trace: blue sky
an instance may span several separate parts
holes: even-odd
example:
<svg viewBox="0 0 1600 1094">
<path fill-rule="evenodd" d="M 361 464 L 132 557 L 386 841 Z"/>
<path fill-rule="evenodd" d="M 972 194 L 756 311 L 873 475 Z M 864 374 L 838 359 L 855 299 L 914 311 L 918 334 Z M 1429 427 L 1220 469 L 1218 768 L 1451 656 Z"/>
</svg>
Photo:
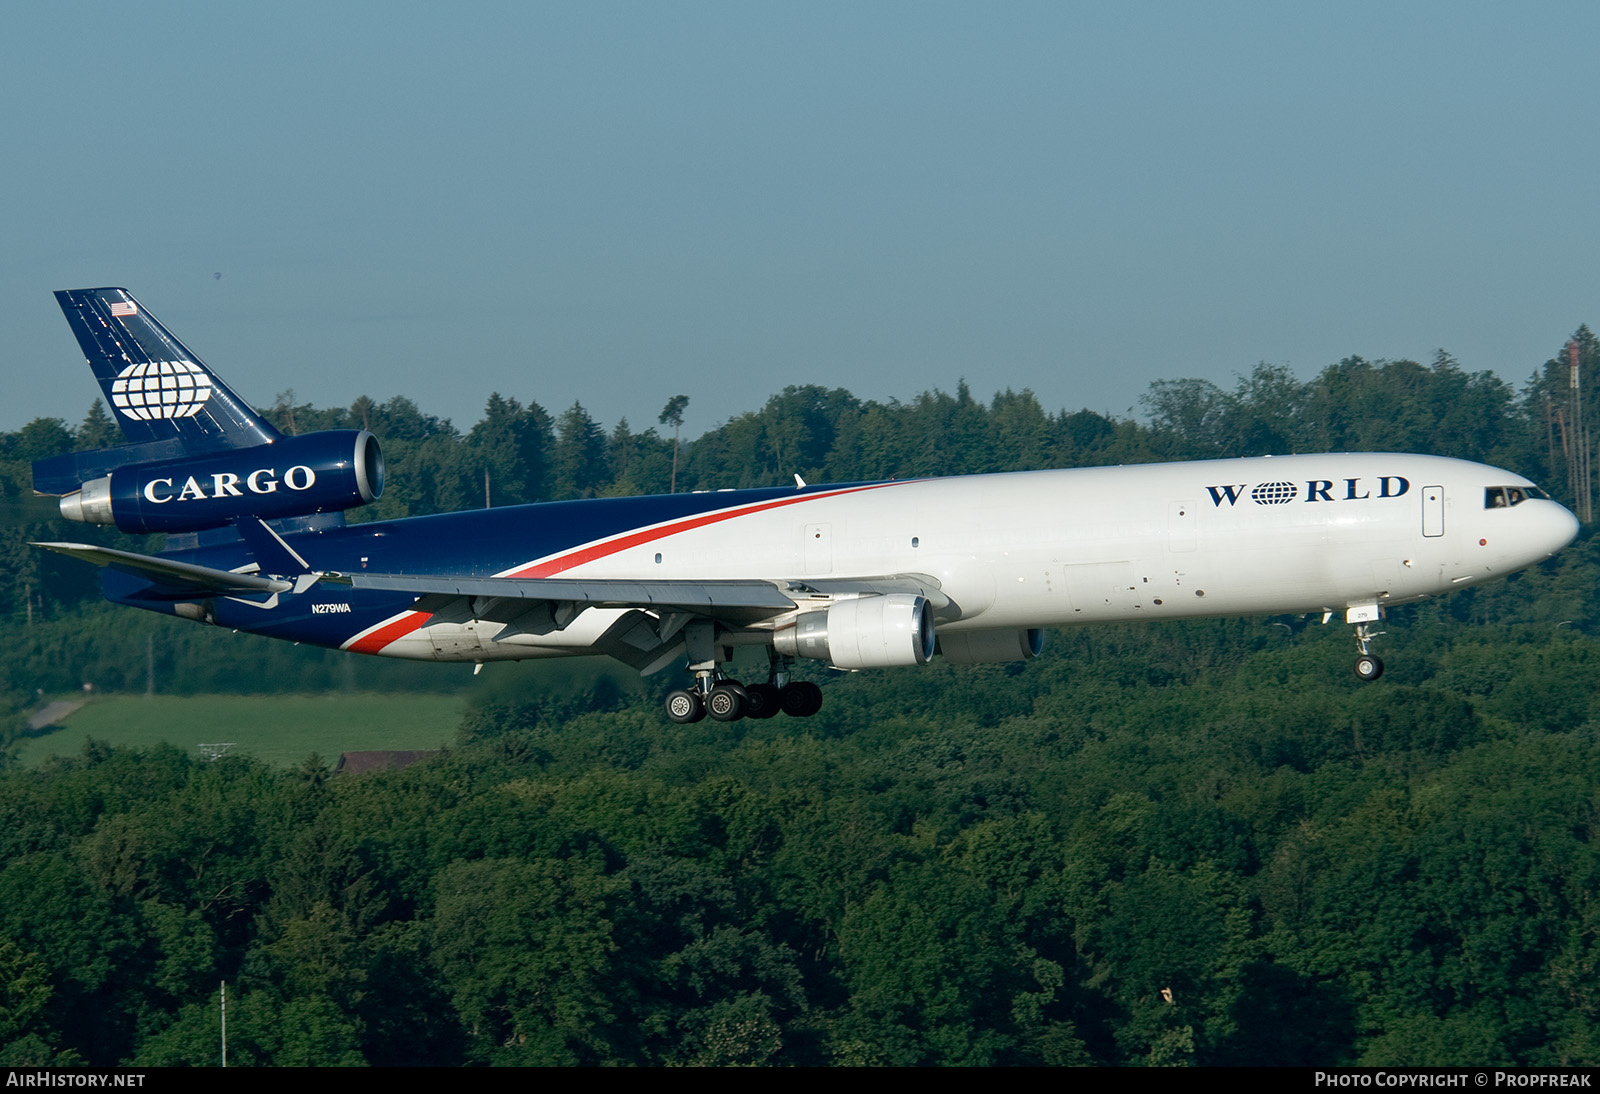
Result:
<svg viewBox="0 0 1600 1094">
<path fill-rule="evenodd" d="M 578 400 L 603 424 L 651 425 L 671 394 L 688 393 L 691 436 L 792 384 L 840 385 L 867 399 L 907 398 L 966 379 L 978 395 L 1030 387 L 1047 407 L 1133 413 L 1150 381 L 1199 375 L 1226 386 L 1264 360 L 1309 376 L 1346 355 L 1429 360 L 1437 347 L 1519 384 L 1582 322 L 1594 323 L 1599 98 L 1591 71 L 1600 7 L 1590 4 L 984 4 L 285 4 L 12 5 L 0 68 L 8 211 L 0 239 L 0 322 L 8 335 L 3 430 L 43 415 L 78 421 L 97 394 L 49 290 L 124 284 L 248 400 L 268 405 L 281 390 L 322 407 L 401 394 L 466 429 L 494 390 L 558 413 Z"/>
</svg>

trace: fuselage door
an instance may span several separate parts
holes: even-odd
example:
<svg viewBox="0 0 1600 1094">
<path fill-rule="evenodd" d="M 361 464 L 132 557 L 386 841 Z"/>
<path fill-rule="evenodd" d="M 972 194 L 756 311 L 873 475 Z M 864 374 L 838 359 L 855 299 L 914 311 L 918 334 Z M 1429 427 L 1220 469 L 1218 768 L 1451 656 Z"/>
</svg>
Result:
<svg viewBox="0 0 1600 1094">
<path fill-rule="evenodd" d="M 1444 492 L 1442 486 L 1425 486 L 1422 490 L 1422 528 L 1424 537 L 1438 537 L 1444 535 Z"/>
</svg>

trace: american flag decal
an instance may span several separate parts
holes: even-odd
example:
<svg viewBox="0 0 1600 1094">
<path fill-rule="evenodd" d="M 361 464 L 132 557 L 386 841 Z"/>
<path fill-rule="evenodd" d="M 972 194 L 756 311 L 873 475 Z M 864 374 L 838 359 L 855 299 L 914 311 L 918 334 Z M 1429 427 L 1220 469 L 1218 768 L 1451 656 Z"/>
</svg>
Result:
<svg viewBox="0 0 1600 1094">
<path fill-rule="evenodd" d="M 113 317 L 125 317 L 132 316 L 137 314 L 137 305 L 131 302 L 111 302 L 110 307 L 110 312 Z"/>
</svg>

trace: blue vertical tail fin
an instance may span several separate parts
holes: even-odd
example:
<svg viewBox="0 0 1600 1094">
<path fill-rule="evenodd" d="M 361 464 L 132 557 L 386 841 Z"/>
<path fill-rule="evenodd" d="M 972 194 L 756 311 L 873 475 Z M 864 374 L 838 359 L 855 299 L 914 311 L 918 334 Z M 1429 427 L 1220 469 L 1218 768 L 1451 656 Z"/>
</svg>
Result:
<svg viewBox="0 0 1600 1094">
<path fill-rule="evenodd" d="M 124 288 L 60 290 L 54 293 L 129 444 L 115 448 L 70 453 L 34 462 L 34 490 L 40 494 L 65 495 L 121 466 L 208 455 L 281 441 L 282 435 L 219 379 Z"/>
<path fill-rule="evenodd" d="M 169 443 L 158 446 L 193 455 L 254 446 L 279 439 L 280 433 L 234 393 L 124 288 L 96 288 L 56 291 L 56 297 L 127 440 L 133 444 Z"/>
</svg>

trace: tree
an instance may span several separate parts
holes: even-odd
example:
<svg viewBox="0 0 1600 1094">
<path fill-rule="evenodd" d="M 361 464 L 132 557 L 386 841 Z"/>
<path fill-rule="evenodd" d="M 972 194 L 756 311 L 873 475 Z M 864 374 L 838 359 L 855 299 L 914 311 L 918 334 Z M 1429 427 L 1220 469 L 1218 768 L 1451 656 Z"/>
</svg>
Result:
<svg viewBox="0 0 1600 1094">
<path fill-rule="evenodd" d="M 96 400 L 92 405 L 83 422 L 76 431 L 76 445 L 79 450 L 95 450 L 120 445 L 123 440 L 120 428 L 107 412 L 102 401 Z"/>
<path fill-rule="evenodd" d="M 37 418 L 25 425 L 19 433 L 12 435 L 14 442 L 11 448 L 11 456 L 22 461 L 34 461 L 72 451 L 74 438 L 62 420 L 53 418 Z"/>
<path fill-rule="evenodd" d="M 476 454 L 466 469 L 475 482 L 482 476 L 488 505 L 488 487 L 492 483 L 494 501 L 500 504 L 516 504 L 544 499 L 549 473 L 549 453 L 552 441 L 549 417 L 537 403 L 523 408 L 517 401 L 495 393 L 490 396 L 483 418 L 466 436 L 466 445 Z"/>
<path fill-rule="evenodd" d="M 613 918 L 626 893 L 626 883 L 604 875 L 599 855 L 580 858 L 460 861 L 447 866 L 437 877 L 437 914 L 433 921 L 433 959 L 457 1011 L 471 1034 L 470 1053 L 480 1061 L 535 1066 L 609 1062 L 613 1057 L 612 1037 L 626 1032 L 614 1024 L 627 995 L 617 982 Z"/>
<path fill-rule="evenodd" d="M 578 402 L 561 416 L 558 425 L 556 447 L 556 498 L 587 498 L 597 496 L 606 482 L 609 472 L 606 434 Z"/>
<path fill-rule="evenodd" d="M 679 439 L 679 433 L 683 418 L 683 414 L 689 402 L 688 395 L 678 394 L 669 399 L 658 419 L 658 423 L 663 425 L 671 424 L 674 430 L 673 443 L 673 461 L 671 485 L 671 492 L 675 494 Z"/>
</svg>

